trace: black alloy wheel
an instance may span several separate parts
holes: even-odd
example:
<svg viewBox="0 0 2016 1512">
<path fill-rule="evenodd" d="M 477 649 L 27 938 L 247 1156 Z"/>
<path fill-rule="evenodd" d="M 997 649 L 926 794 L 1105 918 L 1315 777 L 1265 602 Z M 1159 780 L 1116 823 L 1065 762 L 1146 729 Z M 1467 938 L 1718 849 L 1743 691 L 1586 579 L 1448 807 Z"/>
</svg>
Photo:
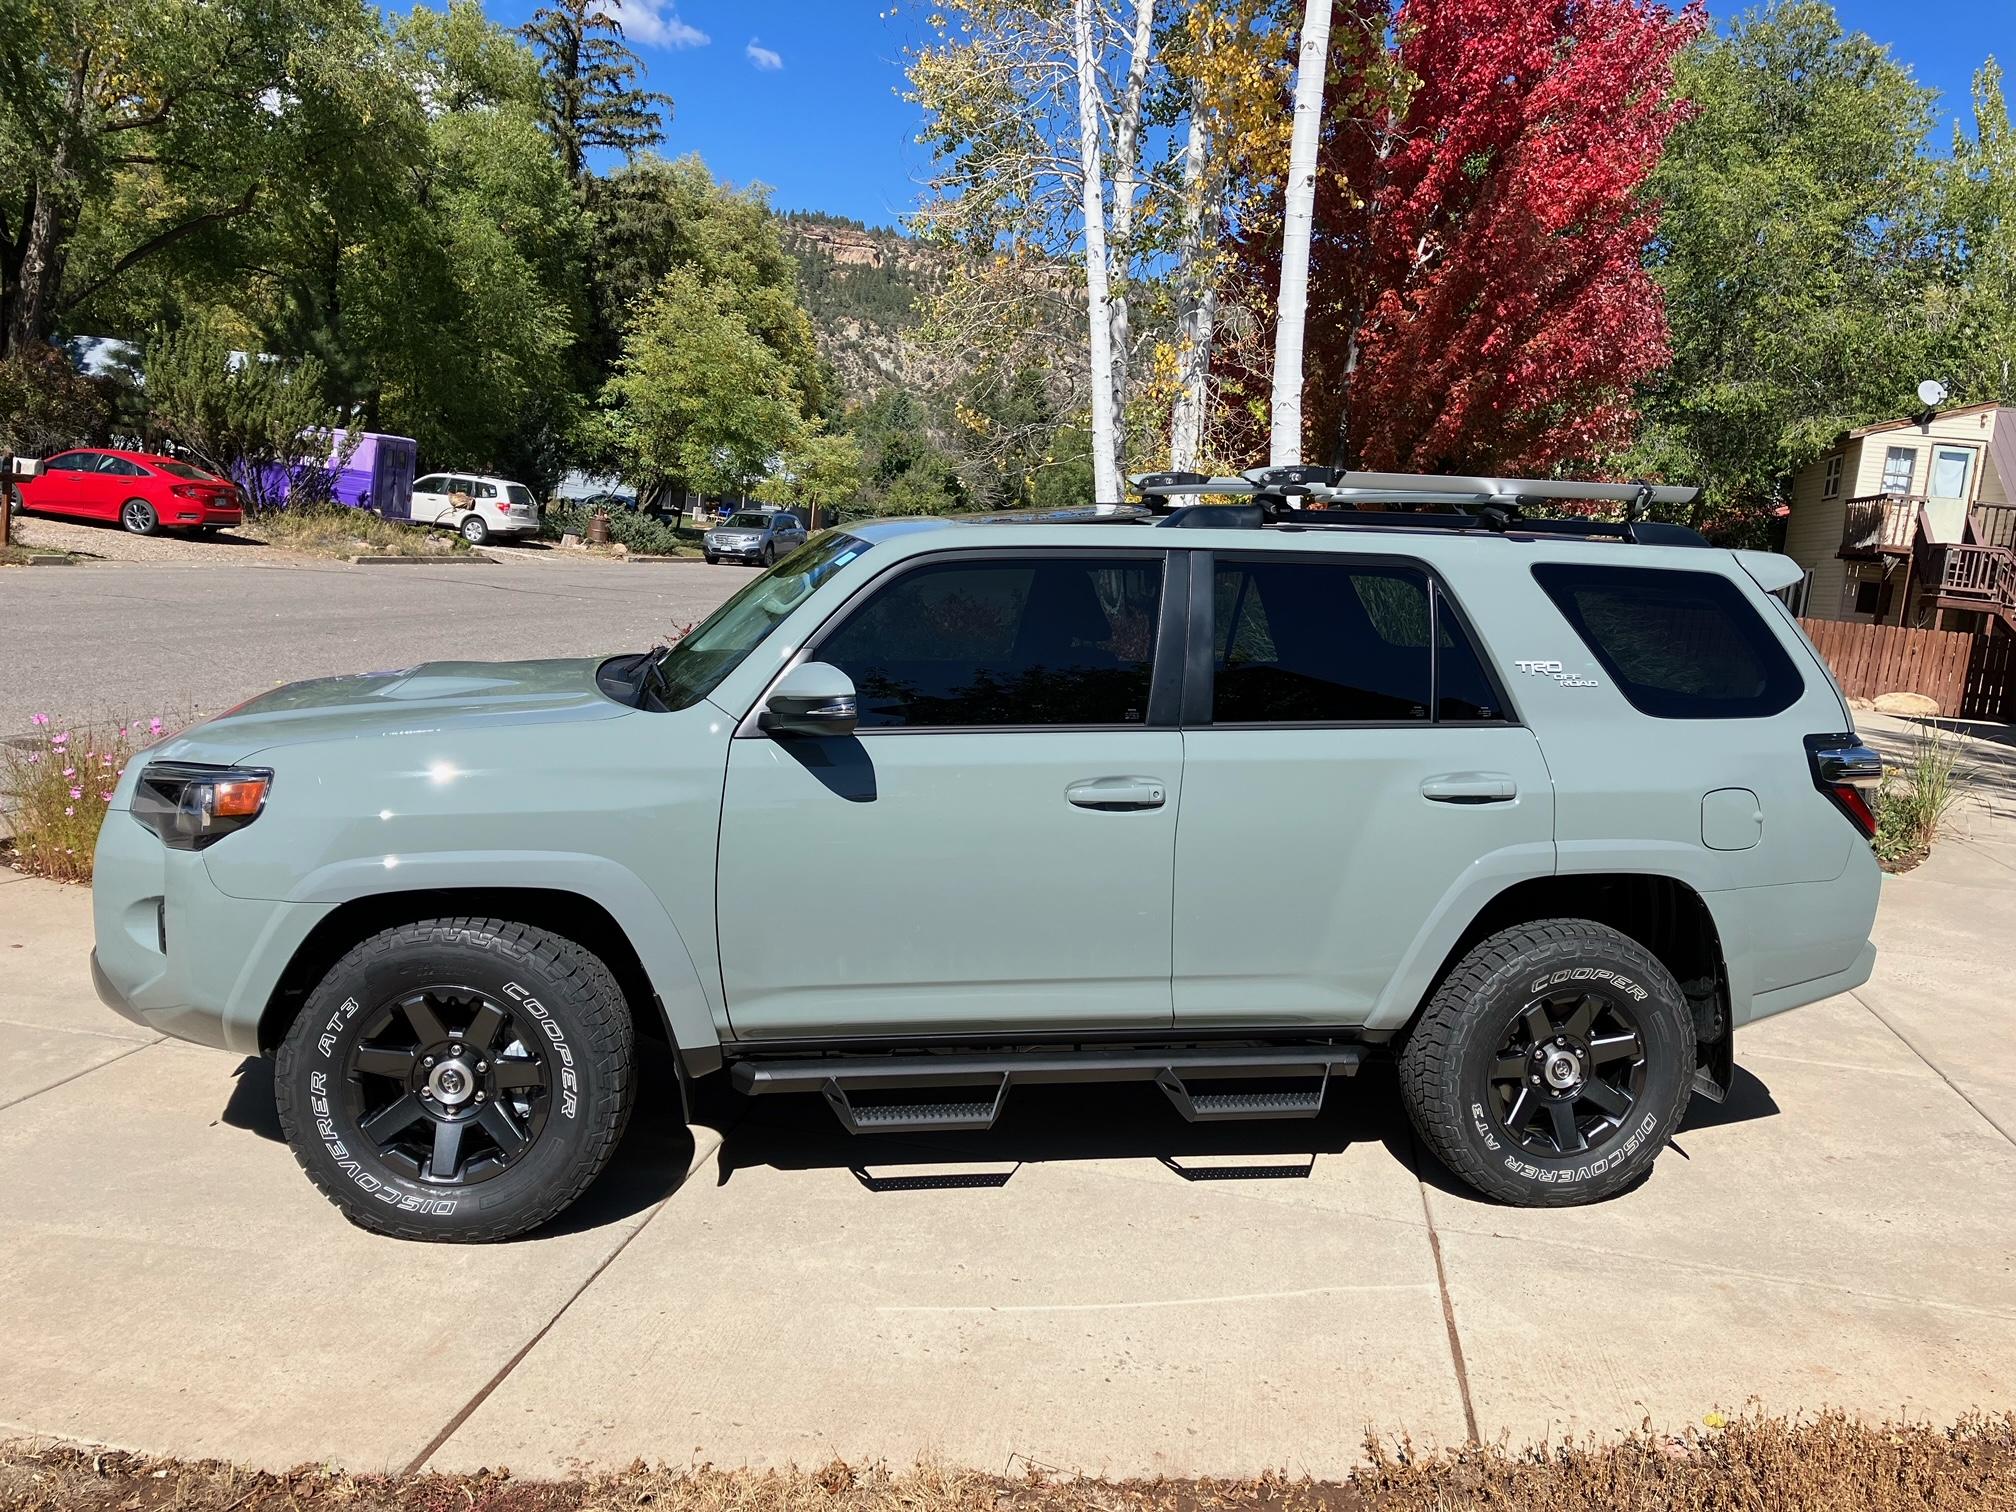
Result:
<svg viewBox="0 0 2016 1512">
<path fill-rule="evenodd" d="M 388 1169 L 433 1185 L 469 1186 L 491 1179 L 518 1163 L 543 1131 L 551 1103 L 552 1075 L 540 1033 L 528 1017 L 473 987 L 442 985 L 414 992 L 382 1005 L 367 1021 L 345 1057 L 346 1108 Z"/>
<path fill-rule="evenodd" d="M 1644 1039 L 1636 1019 L 1625 1003 L 1604 992 L 1574 983 L 1564 990 L 1536 997 L 1515 1019 L 1499 1046 L 1489 1072 L 1490 1106 L 1499 1124 L 1524 1150 L 1551 1158 L 1597 1150 L 1626 1125 L 1644 1089 L 1646 1074 Z"/>
</svg>

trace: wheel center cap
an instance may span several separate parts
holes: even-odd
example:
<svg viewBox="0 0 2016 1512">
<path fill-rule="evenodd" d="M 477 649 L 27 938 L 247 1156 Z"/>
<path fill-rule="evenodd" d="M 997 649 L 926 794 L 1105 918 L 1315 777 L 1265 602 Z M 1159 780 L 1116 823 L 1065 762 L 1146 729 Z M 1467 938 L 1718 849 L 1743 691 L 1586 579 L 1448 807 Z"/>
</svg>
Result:
<svg viewBox="0 0 2016 1512">
<path fill-rule="evenodd" d="M 1578 1086 L 1583 1078 L 1579 1061 L 1575 1055 L 1565 1050 L 1551 1048 L 1546 1052 L 1542 1067 L 1542 1074 L 1548 1086 L 1557 1091 L 1566 1091 Z"/>
<path fill-rule="evenodd" d="M 448 1060 L 436 1065 L 428 1077 L 428 1089 L 436 1100 L 449 1107 L 459 1106 L 469 1100 L 475 1089 L 475 1077 L 468 1067 L 458 1060 Z"/>
</svg>

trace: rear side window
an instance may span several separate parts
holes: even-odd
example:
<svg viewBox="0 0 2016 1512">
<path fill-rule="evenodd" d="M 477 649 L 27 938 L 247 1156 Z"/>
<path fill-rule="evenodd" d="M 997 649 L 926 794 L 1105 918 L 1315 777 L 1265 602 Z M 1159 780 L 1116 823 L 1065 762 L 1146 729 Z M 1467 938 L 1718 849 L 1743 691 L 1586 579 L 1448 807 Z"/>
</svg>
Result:
<svg viewBox="0 0 2016 1512">
<path fill-rule="evenodd" d="M 1327 561 L 1288 561 L 1220 556 L 1214 568 L 1214 664 L 1212 722 L 1219 725 L 1427 722 L 1433 717 L 1445 721 L 1501 721 L 1505 714 L 1463 627 L 1418 567 Z"/>
<path fill-rule="evenodd" d="M 1765 717 L 1783 711 L 1798 699 L 1804 687 L 1795 665 L 1737 586 L 1717 573 L 1552 563 L 1533 566 L 1534 577 L 1636 709 L 1658 718 L 1713 719 Z"/>
<path fill-rule="evenodd" d="M 1162 580 L 1160 559 L 1074 557 L 969 559 L 913 569 L 882 586 L 817 647 L 816 658 L 845 670 L 856 686 L 860 729 L 1139 725 L 1146 721 Z"/>
</svg>

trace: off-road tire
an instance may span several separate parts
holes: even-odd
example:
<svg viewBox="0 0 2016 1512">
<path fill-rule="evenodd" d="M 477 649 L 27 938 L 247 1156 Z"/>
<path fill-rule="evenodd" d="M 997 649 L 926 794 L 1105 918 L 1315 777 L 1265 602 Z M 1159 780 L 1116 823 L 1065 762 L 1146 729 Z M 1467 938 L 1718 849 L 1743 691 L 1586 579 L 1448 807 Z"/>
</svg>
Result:
<svg viewBox="0 0 2016 1512">
<path fill-rule="evenodd" d="M 287 1140 L 311 1181 L 355 1224 L 373 1232 L 407 1240 L 490 1242 L 525 1233 L 572 1205 L 604 1169 L 620 1140 L 634 1101 L 634 1030 L 629 1008 L 612 974 L 596 956 L 559 935 L 506 920 L 462 917 L 424 920 L 387 929 L 360 942 L 335 964 L 311 993 L 277 1049 L 275 1097 Z M 447 1187 L 402 1174 L 387 1163 L 342 1104 L 346 1059 L 378 1006 L 433 984 L 454 983 L 519 1004 L 529 997 L 540 1010 L 550 1063 L 558 1074 L 545 1121 L 517 1162 L 484 1181 Z"/>
<path fill-rule="evenodd" d="M 1401 1090 L 1411 1121 L 1426 1145 L 1453 1173 L 1484 1194 L 1516 1206 L 1547 1207 L 1582 1205 L 1610 1197 L 1642 1180 L 1686 1111 L 1697 1057 L 1691 1015 L 1672 974 L 1639 943 L 1604 924 L 1565 918 L 1535 921 L 1504 930 L 1479 942 L 1446 973 L 1405 1039 L 1398 1061 Z M 1522 1147 L 1501 1121 L 1491 1079 L 1503 1045 L 1540 989 L 1565 984 L 1611 995 L 1636 1021 L 1643 1045 L 1644 1084 L 1621 1125 L 1577 1155 L 1544 1155 Z"/>
</svg>

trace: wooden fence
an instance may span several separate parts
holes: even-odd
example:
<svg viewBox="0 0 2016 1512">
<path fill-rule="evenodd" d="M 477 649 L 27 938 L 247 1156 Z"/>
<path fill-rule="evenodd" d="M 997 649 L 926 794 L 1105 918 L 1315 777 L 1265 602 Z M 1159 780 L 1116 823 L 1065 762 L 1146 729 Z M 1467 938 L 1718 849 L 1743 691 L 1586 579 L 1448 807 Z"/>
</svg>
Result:
<svg viewBox="0 0 2016 1512">
<path fill-rule="evenodd" d="M 1846 621 L 1803 619 L 1799 621 L 1851 699 L 1871 699 L 1889 692 L 1915 692 L 1934 699 L 1944 715 L 2016 722 L 2016 640 L 2006 635 L 1980 635 Z"/>
</svg>

